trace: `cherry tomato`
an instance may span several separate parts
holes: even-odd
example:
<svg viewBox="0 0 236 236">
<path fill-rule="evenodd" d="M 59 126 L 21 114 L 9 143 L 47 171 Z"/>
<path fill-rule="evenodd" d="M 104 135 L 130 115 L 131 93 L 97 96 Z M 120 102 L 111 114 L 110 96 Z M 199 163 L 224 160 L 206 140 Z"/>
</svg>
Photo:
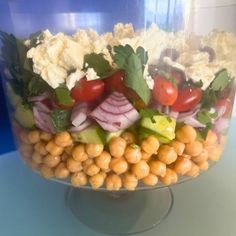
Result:
<svg viewBox="0 0 236 236">
<path fill-rule="evenodd" d="M 97 80 L 87 81 L 85 77 L 78 82 L 78 83 L 71 91 L 71 95 L 73 99 L 77 102 L 77 101 L 84 102 L 89 102 L 95 100 L 104 93 L 104 82 L 101 80 Z"/>
<path fill-rule="evenodd" d="M 178 95 L 178 91 L 176 87 L 174 86 L 172 82 L 165 78 L 164 76 L 159 75 L 155 77 L 154 82 L 154 86 L 152 94 L 153 94 L 154 99 L 162 105 L 164 105 L 169 106 L 174 104 L 176 100 Z"/>
<path fill-rule="evenodd" d="M 201 100 L 202 96 L 202 90 L 198 88 L 188 87 L 187 87 L 179 90 L 178 96 L 176 101 L 175 102 L 172 107 L 172 110 L 178 112 L 183 112 L 188 111 L 194 108 L 198 105 Z"/>
<path fill-rule="evenodd" d="M 229 117 L 230 113 L 231 115 L 232 105 L 230 99 L 221 99 L 217 101 L 216 104 L 216 109 L 220 109 L 223 108 L 225 109 L 225 111 L 222 115 L 222 117 L 226 118 Z"/>
<path fill-rule="evenodd" d="M 106 78 L 105 81 L 105 89 L 107 92 L 111 92 L 116 91 L 121 93 L 125 93 L 126 89 L 126 86 L 125 86 L 123 81 L 125 74 L 123 71 L 117 71 L 112 75 Z"/>
<path fill-rule="evenodd" d="M 185 80 L 183 74 L 183 72 L 177 70 L 173 70 L 172 69 L 171 74 L 176 80 L 178 86 L 182 85 Z"/>
</svg>

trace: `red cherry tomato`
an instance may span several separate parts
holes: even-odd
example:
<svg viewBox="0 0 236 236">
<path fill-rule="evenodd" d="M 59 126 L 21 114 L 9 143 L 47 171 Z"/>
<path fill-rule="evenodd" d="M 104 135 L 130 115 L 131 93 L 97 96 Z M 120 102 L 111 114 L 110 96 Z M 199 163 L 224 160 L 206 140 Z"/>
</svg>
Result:
<svg viewBox="0 0 236 236">
<path fill-rule="evenodd" d="M 125 93 L 126 89 L 126 86 L 125 86 L 123 81 L 125 74 L 123 71 L 117 71 L 112 75 L 108 77 L 104 80 L 105 82 L 105 89 L 107 92 L 111 92 L 116 91 L 121 93 Z"/>
<path fill-rule="evenodd" d="M 103 94 L 104 88 L 104 82 L 101 80 L 97 80 L 87 81 L 86 78 L 82 78 L 78 83 L 71 91 L 71 95 L 73 99 L 77 102 L 77 101 L 84 102 L 89 102 L 97 99 L 97 98 Z"/>
<path fill-rule="evenodd" d="M 183 112 L 188 111 L 194 108 L 198 105 L 201 100 L 202 96 L 202 90 L 198 88 L 186 87 L 188 88 L 183 88 L 179 90 L 178 96 L 176 101 L 175 102 L 172 107 L 172 110 L 178 112 Z"/>
<path fill-rule="evenodd" d="M 171 74 L 176 80 L 178 86 L 182 85 L 185 80 L 183 76 L 183 72 L 177 70 L 173 70 L 172 69 Z"/>
<path fill-rule="evenodd" d="M 217 101 L 216 104 L 216 109 L 219 109 L 224 108 L 225 110 L 225 111 L 222 115 L 222 117 L 226 118 L 229 117 L 230 113 L 231 115 L 232 108 L 232 104 L 230 100 L 231 99 L 221 99 Z"/>
<path fill-rule="evenodd" d="M 154 86 L 152 94 L 153 94 L 154 99 L 162 105 L 164 105 L 169 106 L 174 104 L 176 100 L 178 95 L 178 91 L 176 87 L 174 86 L 172 82 L 165 78 L 164 76 L 159 75 L 155 77 L 154 82 Z"/>
</svg>

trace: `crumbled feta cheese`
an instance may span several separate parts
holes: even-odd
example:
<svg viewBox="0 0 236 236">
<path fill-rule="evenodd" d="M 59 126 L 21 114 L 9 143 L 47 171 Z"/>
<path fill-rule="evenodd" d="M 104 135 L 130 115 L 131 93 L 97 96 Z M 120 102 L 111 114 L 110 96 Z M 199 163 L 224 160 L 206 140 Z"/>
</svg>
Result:
<svg viewBox="0 0 236 236">
<path fill-rule="evenodd" d="M 70 90 L 75 86 L 76 82 L 77 82 L 85 76 L 85 73 L 82 71 L 78 69 L 77 70 L 69 75 L 66 79 L 66 84 L 69 90 Z"/>
<path fill-rule="evenodd" d="M 100 78 L 97 74 L 95 70 L 92 68 L 88 68 L 86 72 L 86 77 L 88 81 L 95 80 Z"/>
<path fill-rule="evenodd" d="M 181 64 L 174 61 L 171 61 L 173 60 L 169 57 L 164 57 L 163 60 L 163 62 L 170 66 L 180 70 L 184 72 L 185 70 L 185 66 L 184 66 Z"/>
<path fill-rule="evenodd" d="M 147 76 L 146 78 L 145 76 L 145 80 L 147 84 L 149 89 L 152 90 L 153 90 L 154 86 L 154 80 L 151 76 Z"/>
</svg>

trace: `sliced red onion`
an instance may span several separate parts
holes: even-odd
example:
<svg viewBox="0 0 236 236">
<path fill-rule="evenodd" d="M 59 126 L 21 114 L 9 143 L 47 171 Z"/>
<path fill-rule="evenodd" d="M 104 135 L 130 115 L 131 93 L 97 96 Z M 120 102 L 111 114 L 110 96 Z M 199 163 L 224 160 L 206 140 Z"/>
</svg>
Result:
<svg viewBox="0 0 236 236">
<path fill-rule="evenodd" d="M 88 104 L 84 103 L 82 103 L 73 108 L 71 118 L 72 124 L 76 127 L 80 126 L 82 123 L 86 121 L 87 117 L 90 112 L 90 108 L 89 108 Z"/>
<path fill-rule="evenodd" d="M 85 129 L 92 124 L 92 121 L 88 119 L 86 120 L 81 124 L 77 127 L 73 127 L 69 130 L 72 132 L 76 132 L 81 131 Z"/>
<path fill-rule="evenodd" d="M 215 132 L 220 134 L 226 130 L 229 126 L 229 120 L 225 118 L 220 118 L 216 120 L 214 126 L 214 130 Z"/>
<path fill-rule="evenodd" d="M 220 107 L 216 107 L 217 117 L 218 118 L 222 117 L 225 113 L 227 108 L 225 107 L 227 106 L 218 106 Z"/>
<path fill-rule="evenodd" d="M 114 132 L 123 129 L 127 128 L 139 119 L 139 114 L 134 108 L 132 105 L 123 94 L 116 92 L 114 92 L 104 101 L 96 108 L 91 112 L 90 116 L 98 122 L 103 129 L 109 131 Z"/>
<path fill-rule="evenodd" d="M 42 130 L 46 132 L 53 133 L 55 133 L 55 129 L 52 122 L 50 115 L 42 111 L 38 110 L 38 108 L 37 107 L 33 107 L 33 111 L 35 123 L 36 126 Z"/>
<path fill-rule="evenodd" d="M 177 119 L 179 114 L 179 112 L 170 111 L 169 116 L 174 119 Z"/>
<path fill-rule="evenodd" d="M 48 106 L 41 102 L 35 102 L 34 104 L 35 108 L 36 106 L 38 110 L 43 112 L 47 113 L 51 111 L 52 110 L 48 108 Z"/>
<path fill-rule="evenodd" d="M 178 122 L 183 122 L 187 119 L 193 117 L 199 112 L 200 108 L 199 107 L 195 109 L 188 112 L 183 112 L 179 113 L 177 121 L 178 119 Z"/>
<path fill-rule="evenodd" d="M 47 92 L 44 92 L 44 93 L 38 96 L 30 97 L 28 99 L 29 102 L 37 102 L 42 101 L 50 96 L 49 95 Z"/>
<path fill-rule="evenodd" d="M 191 127 L 200 128 L 204 128 L 207 126 L 205 125 L 200 122 L 194 117 L 189 117 L 187 118 L 181 122 L 184 122 L 186 124 L 193 126 Z"/>
</svg>

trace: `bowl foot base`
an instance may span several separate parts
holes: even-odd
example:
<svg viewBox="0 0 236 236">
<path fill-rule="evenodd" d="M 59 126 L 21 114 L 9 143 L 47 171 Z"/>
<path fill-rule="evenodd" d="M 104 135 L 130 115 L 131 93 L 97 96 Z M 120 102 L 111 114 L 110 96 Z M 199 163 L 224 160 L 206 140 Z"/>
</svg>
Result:
<svg viewBox="0 0 236 236">
<path fill-rule="evenodd" d="M 84 190 L 72 188 L 69 188 L 66 194 L 66 201 L 67 205 L 79 221 L 96 231 L 109 234 L 122 235 L 126 235 L 138 233 L 146 231 L 154 227 L 163 221 L 171 211 L 173 203 L 173 195 L 170 188 L 166 187 L 167 188 L 154 189 L 147 191 L 125 192 L 107 192 Z"/>
</svg>

